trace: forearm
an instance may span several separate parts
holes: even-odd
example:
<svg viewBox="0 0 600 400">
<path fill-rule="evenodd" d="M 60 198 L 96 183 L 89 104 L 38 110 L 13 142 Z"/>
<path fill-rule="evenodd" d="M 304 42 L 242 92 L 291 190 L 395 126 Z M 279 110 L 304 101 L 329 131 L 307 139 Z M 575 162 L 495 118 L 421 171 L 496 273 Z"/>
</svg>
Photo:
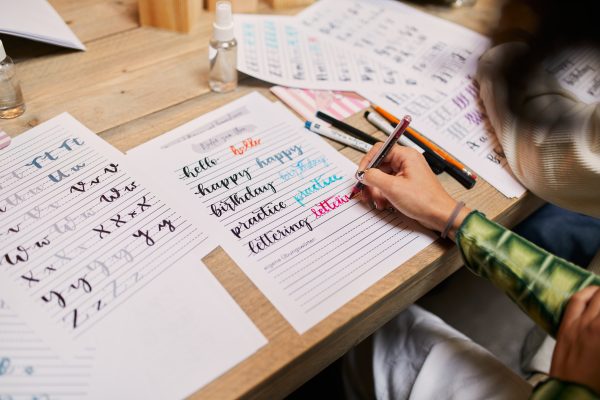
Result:
<svg viewBox="0 0 600 400">
<path fill-rule="evenodd" d="M 600 285 L 600 277 L 555 256 L 538 247 L 505 228 L 489 220 L 482 214 L 476 211 L 471 213 L 465 218 L 456 235 L 456 241 L 468 268 L 476 274 L 488 279 L 507 294 L 511 299 L 539 325 L 550 334 L 555 336 L 566 304 L 572 295 L 583 288 L 592 284 Z"/>
</svg>

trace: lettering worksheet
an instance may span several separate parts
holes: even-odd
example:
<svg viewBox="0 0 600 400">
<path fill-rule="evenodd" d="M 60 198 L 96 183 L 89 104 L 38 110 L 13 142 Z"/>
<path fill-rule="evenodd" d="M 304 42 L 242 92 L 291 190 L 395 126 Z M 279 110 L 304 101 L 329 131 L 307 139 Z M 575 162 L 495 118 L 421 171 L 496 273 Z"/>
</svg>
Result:
<svg viewBox="0 0 600 400">
<path fill-rule="evenodd" d="M 215 246 L 197 224 L 178 210 L 182 208 L 175 198 L 155 187 L 148 176 L 143 176 L 130 166 L 124 156 L 67 114 L 63 114 L 15 138 L 10 146 L 0 151 L 0 291 L 12 309 L 65 363 L 89 346 L 95 348 L 94 369 L 90 391 L 92 398 L 110 398 L 113 393 L 162 397 L 182 397 L 204 385 L 259 349 L 266 342 L 262 335 L 200 260 Z M 164 377 L 164 365 L 169 365 L 170 376 Z"/>
<path fill-rule="evenodd" d="M 432 90 L 420 91 L 407 89 L 399 92 L 360 92 L 364 97 L 396 116 L 408 114 L 413 117 L 412 126 L 424 135 L 445 149 L 506 196 L 510 198 L 522 196 L 526 190 L 513 175 L 497 138 L 480 102 L 478 89 L 471 80 L 467 80 L 449 92 Z"/>
<path fill-rule="evenodd" d="M 389 88 L 396 86 L 403 78 L 399 72 L 350 49 L 342 47 L 309 31 L 302 29 L 297 25 L 295 17 L 235 14 L 235 34 L 239 44 L 238 59 L 238 69 L 242 72 L 260 79 L 283 86 L 317 89 L 340 90 L 349 90 L 354 91 L 361 87 L 370 86 Z"/>
<path fill-rule="evenodd" d="M 565 50 L 547 60 L 545 63 L 546 70 L 555 77 L 564 88 L 570 91 L 581 100 L 589 104 L 600 102 L 600 51 L 592 46 L 583 46 Z"/>
<path fill-rule="evenodd" d="M 128 153 L 137 162 L 148 160 L 164 160 L 161 169 L 172 186 L 188 199 L 188 207 L 204 217 L 205 224 L 213 229 L 224 249 L 298 332 L 303 333 L 434 241 L 434 235 L 400 213 L 386 210 L 375 210 L 348 196 L 354 184 L 355 165 L 314 134 L 304 129 L 302 122 L 281 105 L 271 103 L 254 93 L 193 121 Z M 199 126 L 203 126 L 240 107 L 253 110 L 249 114 L 168 149 L 161 149 L 162 143 L 184 136 Z"/>
</svg>

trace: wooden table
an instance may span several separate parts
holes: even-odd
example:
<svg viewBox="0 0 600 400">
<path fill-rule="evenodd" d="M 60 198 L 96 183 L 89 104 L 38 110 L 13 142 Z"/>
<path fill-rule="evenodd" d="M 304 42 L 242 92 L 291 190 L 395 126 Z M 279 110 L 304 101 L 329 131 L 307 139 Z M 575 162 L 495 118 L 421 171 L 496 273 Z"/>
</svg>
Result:
<svg viewBox="0 0 600 400">
<path fill-rule="evenodd" d="M 0 122 L 0 127 L 13 136 L 66 110 L 118 149 L 125 151 L 254 90 L 274 99 L 267 84 L 245 77 L 236 91 L 225 95 L 210 93 L 207 83 L 207 44 L 211 29 L 212 16 L 205 14 L 199 25 L 189 36 L 138 26 L 136 0 L 50 0 L 53 5 L 87 47 L 87 52 L 60 51 L 19 62 L 18 69 L 27 103 L 27 112 L 18 119 Z M 303 335 L 298 335 L 266 298 L 219 247 L 203 260 L 268 339 L 269 343 L 257 353 L 196 393 L 193 398 L 229 399 L 238 397 L 271 399 L 284 397 L 365 338 L 460 267 L 462 262 L 456 249 L 449 241 L 438 240 Z M 528 193 L 519 200 L 509 200 L 481 179 L 473 190 L 467 191 L 445 174 L 439 177 L 450 193 L 502 223 L 511 226 L 539 207 L 541 201 Z M 501 0 L 479 0 L 474 8 L 429 11 L 485 34 L 491 31 L 499 17 Z M 359 114 L 350 118 L 351 123 L 369 132 L 374 130 Z M 356 162 L 363 154 L 333 143 L 342 153 Z M 272 12 L 262 4 L 262 12 Z"/>
</svg>

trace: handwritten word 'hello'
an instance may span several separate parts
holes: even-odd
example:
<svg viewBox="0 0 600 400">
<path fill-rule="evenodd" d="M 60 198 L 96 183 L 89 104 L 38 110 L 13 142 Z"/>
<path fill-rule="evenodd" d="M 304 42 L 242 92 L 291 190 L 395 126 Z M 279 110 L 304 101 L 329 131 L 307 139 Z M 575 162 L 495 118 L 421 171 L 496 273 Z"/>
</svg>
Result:
<svg viewBox="0 0 600 400">
<path fill-rule="evenodd" d="M 217 159 L 211 159 L 205 156 L 205 158 L 197 161 L 197 165 L 183 166 L 183 173 L 186 178 L 193 178 L 197 177 L 200 173 L 209 169 L 217 165 Z"/>
<path fill-rule="evenodd" d="M 343 179 L 344 178 L 335 174 L 324 179 L 322 179 L 323 174 L 315 178 L 309 182 L 313 184 L 310 187 L 300 190 L 298 194 L 294 195 L 294 200 L 300 204 L 300 205 L 304 206 L 304 199 L 317 192 L 325 188 L 335 182 Z"/>
<path fill-rule="evenodd" d="M 249 150 L 260 145 L 261 143 L 261 139 L 255 139 L 249 138 L 244 140 L 243 141 L 241 145 L 242 146 L 237 146 L 231 145 L 230 148 L 231 152 L 235 155 L 242 155 L 245 153 Z"/>
<path fill-rule="evenodd" d="M 303 150 L 300 145 L 297 145 L 281 151 L 266 158 L 261 160 L 258 156 L 255 160 L 258 166 L 262 168 L 276 162 L 283 164 L 288 161 L 292 161 L 295 156 L 299 156 L 303 154 Z"/>
<path fill-rule="evenodd" d="M 330 197 L 325 200 L 321 202 L 315 207 L 311 208 L 311 211 L 316 218 L 319 218 L 328 213 L 338 208 L 344 204 L 350 201 L 350 196 L 346 195 L 340 196 L 339 195 L 334 198 Z"/>
</svg>

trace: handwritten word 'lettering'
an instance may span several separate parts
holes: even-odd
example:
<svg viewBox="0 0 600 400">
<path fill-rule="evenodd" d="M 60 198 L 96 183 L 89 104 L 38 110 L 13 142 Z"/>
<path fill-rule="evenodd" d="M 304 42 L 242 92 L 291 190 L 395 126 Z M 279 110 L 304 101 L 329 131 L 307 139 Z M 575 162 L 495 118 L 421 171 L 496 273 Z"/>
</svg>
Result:
<svg viewBox="0 0 600 400">
<path fill-rule="evenodd" d="M 261 139 L 255 139 L 249 138 L 244 140 L 240 146 L 233 146 L 235 145 L 230 146 L 230 148 L 231 152 L 235 155 L 242 155 L 248 151 L 249 150 L 260 145 L 261 143 Z"/>
<path fill-rule="evenodd" d="M 272 245 L 296 232 L 305 228 L 312 232 L 313 229 L 311 225 L 308 221 L 308 217 L 306 217 L 293 224 L 274 230 L 270 230 L 249 242 L 248 245 L 252 253 L 257 254 Z"/>
<path fill-rule="evenodd" d="M 276 204 L 270 202 L 266 204 L 251 212 L 252 213 L 251 217 L 244 221 L 239 221 L 237 226 L 230 229 L 233 234 L 238 238 L 240 238 L 242 230 L 248 230 L 254 225 L 275 214 L 287 207 L 287 206 L 284 202 L 280 202 Z"/>
<path fill-rule="evenodd" d="M 319 218 L 328 213 L 338 208 L 344 204 L 350 201 L 350 195 L 344 195 L 342 196 L 334 196 L 336 198 L 330 197 L 325 200 L 321 202 L 315 207 L 311 208 L 311 211 L 316 218 Z"/>
<path fill-rule="evenodd" d="M 300 156 L 303 154 L 303 150 L 300 145 L 297 145 L 281 151 L 268 157 L 264 159 L 256 158 L 256 162 L 259 167 L 262 168 L 276 162 L 283 164 L 287 161 L 291 161 L 296 156 Z"/>
<path fill-rule="evenodd" d="M 242 193 L 243 194 L 234 193 L 227 198 L 218 202 L 220 203 L 211 204 L 211 214 L 220 217 L 225 213 L 230 211 L 234 212 L 238 205 L 243 204 L 250 200 L 263 194 L 271 192 L 275 194 L 277 191 L 272 182 L 253 188 L 248 185 Z"/>
<path fill-rule="evenodd" d="M 240 179 L 244 178 L 249 181 L 252 179 L 251 175 L 249 172 L 249 167 L 243 170 L 242 170 L 211 184 L 206 187 L 201 183 L 197 185 L 197 191 L 194 193 L 204 196 L 222 188 L 229 189 L 230 186 L 237 186 Z"/>
<path fill-rule="evenodd" d="M 322 178 L 323 174 L 315 178 L 310 181 L 311 185 L 310 187 L 300 190 L 298 194 L 294 195 L 294 199 L 301 205 L 304 206 L 304 199 L 317 192 L 325 188 L 335 182 L 343 179 L 344 178 L 335 174 L 323 179 Z"/>
</svg>

